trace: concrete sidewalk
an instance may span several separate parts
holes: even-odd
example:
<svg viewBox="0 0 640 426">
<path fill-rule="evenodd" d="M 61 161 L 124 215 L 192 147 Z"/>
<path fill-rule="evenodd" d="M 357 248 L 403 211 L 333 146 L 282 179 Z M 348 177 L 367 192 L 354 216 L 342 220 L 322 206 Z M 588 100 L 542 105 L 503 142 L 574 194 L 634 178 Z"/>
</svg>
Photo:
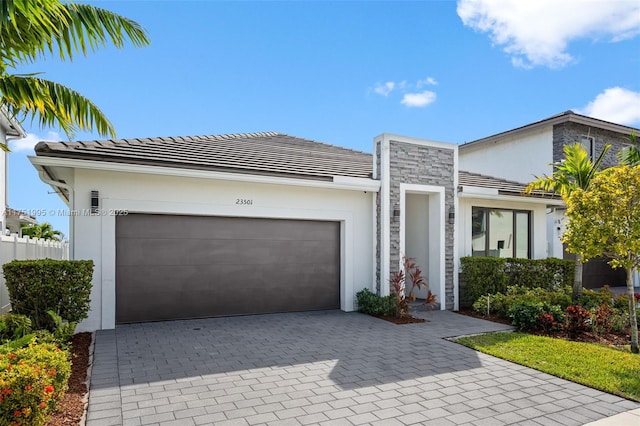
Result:
<svg viewBox="0 0 640 426">
<path fill-rule="evenodd" d="M 510 329 L 510 327 L 444 311 L 419 313 L 431 321 L 423 324 L 396 325 L 365 315 L 335 311 L 324 311 L 126 325 L 97 333 L 87 419 L 88 426 L 127 425 L 362 425 L 493 425 L 512 424 L 535 425 L 581 425 L 640 408 L 640 404 L 483 354 L 444 339 L 452 336 Z"/>
</svg>

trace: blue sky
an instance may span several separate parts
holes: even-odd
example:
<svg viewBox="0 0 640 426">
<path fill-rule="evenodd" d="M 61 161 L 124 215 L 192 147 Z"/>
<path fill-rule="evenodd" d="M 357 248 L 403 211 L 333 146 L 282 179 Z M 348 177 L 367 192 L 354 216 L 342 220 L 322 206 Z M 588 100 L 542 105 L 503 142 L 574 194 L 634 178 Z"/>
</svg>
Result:
<svg viewBox="0 0 640 426">
<path fill-rule="evenodd" d="M 640 128 L 640 3 L 633 1 L 496 1 L 482 0 L 386 2 L 382 1 L 260 1 L 157 1 L 98 1 L 92 3 L 138 21 L 147 30 L 152 43 L 150 47 L 117 49 L 109 47 L 65 64 L 49 57 L 15 72 L 45 72 L 44 77 L 72 87 L 95 102 L 113 122 L 120 138 L 274 131 L 371 152 L 373 136 L 386 132 L 459 144 L 536 121 L 570 109 L 588 115 Z M 11 143 L 9 174 L 9 206 L 18 209 L 66 209 L 51 188 L 41 182 L 27 158 L 38 140 L 64 140 L 60 129 L 42 129 L 25 122 L 28 139 Z M 68 218 L 46 215 L 37 218 L 68 234 Z M 97 134 L 79 133 L 75 140 L 101 139 Z"/>
</svg>

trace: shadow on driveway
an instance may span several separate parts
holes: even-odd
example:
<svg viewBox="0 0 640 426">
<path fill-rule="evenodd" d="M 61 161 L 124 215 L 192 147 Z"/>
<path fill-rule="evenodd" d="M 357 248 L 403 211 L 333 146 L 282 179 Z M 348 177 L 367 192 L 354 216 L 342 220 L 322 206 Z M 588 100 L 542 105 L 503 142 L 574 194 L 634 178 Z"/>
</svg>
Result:
<svg viewBox="0 0 640 426">
<path fill-rule="evenodd" d="M 121 325 L 115 330 L 97 332 L 95 366 L 91 389 L 116 385 L 122 386 L 237 372 L 246 372 L 277 367 L 285 369 L 295 382 L 304 377 L 323 376 L 342 389 L 350 389 L 481 367 L 477 352 L 446 341 L 441 338 L 465 334 L 510 329 L 510 327 L 443 311 L 418 313 L 430 322 L 417 324 L 397 325 L 362 314 L 336 311 L 309 312 L 218 318 Z"/>
</svg>

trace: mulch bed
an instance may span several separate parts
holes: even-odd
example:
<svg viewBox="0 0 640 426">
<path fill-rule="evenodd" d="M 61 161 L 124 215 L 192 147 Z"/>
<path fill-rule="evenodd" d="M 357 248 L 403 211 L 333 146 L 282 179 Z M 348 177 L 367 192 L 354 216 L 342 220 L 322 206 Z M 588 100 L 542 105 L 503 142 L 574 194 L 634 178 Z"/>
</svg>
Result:
<svg viewBox="0 0 640 426">
<path fill-rule="evenodd" d="M 511 321 L 507 319 L 491 315 L 489 316 L 481 316 L 473 312 L 472 308 L 461 308 L 456 312 L 463 315 L 470 316 L 476 318 L 488 320 L 490 321 L 508 325 L 511 325 Z"/>
<path fill-rule="evenodd" d="M 426 319 L 418 318 L 412 316 L 402 317 L 375 315 L 375 317 L 379 318 L 392 323 L 401 325 L 402 324 L 423 323 L 428 321 Z"/>
<path fill-rule="evenodd" d="M 71 352 L 72 356 L 72 369 L 68 384 L 69 388 L 63 397 L 58 403 L 56 412 L 52 414 L 51 418 L 47 424 L 48 426 L 73 425 L 79 425 L 85 411 L 85 397 L 88 391 L 86 382 L 87 378 L 87 369 L 89 365 L 89 348 L 91 343 L 92 337 L 91 333 L 79 333 L 73 336 Z"/>
</svg>

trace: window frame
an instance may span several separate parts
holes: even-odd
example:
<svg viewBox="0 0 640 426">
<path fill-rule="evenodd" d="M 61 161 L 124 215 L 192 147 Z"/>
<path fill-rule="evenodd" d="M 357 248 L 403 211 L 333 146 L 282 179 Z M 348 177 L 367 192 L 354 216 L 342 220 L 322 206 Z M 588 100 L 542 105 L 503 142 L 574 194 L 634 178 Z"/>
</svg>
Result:
<svg viewBox="0 0 640 426">
<path fill-rule="evenodd" d="M 595 161 L 595 140 L 593 136 L 587 135 L 584 135 L 580 136 L 580 142 L 579 142 L 583 148 L 587 151 L 589 158 L 592 162 Z M 588 145 L 588 150 L 587 147 L 587 143 Z"/>
<path fill-rule="evenodd" d="M 499 211 L 510 212 L 512 215 L 512 231 L 513 239 L 512 243 L 513 251 L 513 257 L 515 258 L 517 247 L 517 227 L 518 223 L 517 218 L 517 213 L 525 213 L 527 216 L 527 259 L 532 259 L 532 238 L 533 234 L 532 217 L 532 211 L 530 210 L 494 207 L 472 206 L 471 234 L 473 235 L 473 218 L 475 213 L 479 210 L 484 211 L 484 232 L 485 236 L 484 247 L 484 254 L 480 255 L 474 254 L 479 252 L 479 250 L 474 252 L 472 244 L 471 250 L 472 256 L 483 257 L 490 257 L 490 235 L 491 230 L 490 223 L 490 215 L 491 211 Z"/>
</svg>

